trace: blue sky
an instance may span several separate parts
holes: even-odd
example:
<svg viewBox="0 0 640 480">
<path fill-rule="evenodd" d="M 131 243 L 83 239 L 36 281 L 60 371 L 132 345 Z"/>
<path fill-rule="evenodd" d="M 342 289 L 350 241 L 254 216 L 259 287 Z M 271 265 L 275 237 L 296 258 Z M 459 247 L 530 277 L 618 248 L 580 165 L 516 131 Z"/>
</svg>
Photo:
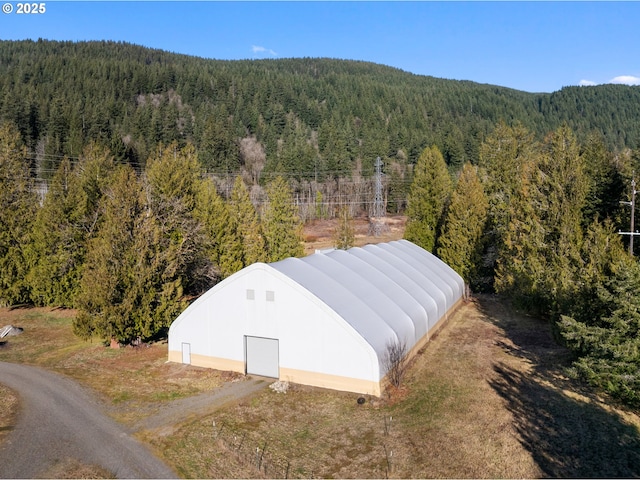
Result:
<svg viewBox="0 0 640 480">
<path fill-rule="evenodd" d="M 552 92 L 569 85 L 615 83 L 640 84 L 640 2 L 552 2 L 489 2 L 381 1 L 331 2 L 263 1 L 254 2 L 112 1 L 46 1 L 43 14 L 17 14 L 18 1 L 0 0 L 5 11 L 11 5 L 12 13 L 0 14 L 0 39 L 118 40 L 175 52 L 217 59 L 243 59 L 309 57 L 326 57 L 369 61 L 395 67 L 417 74 L 500 85 L 531 92 Z"/>
</svg>

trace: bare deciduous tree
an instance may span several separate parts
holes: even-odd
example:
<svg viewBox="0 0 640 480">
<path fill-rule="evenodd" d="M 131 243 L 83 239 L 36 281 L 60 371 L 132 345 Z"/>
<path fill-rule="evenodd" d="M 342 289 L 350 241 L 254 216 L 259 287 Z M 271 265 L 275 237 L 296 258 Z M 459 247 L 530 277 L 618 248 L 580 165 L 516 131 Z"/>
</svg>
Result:
<svg viewBox="0 0 640 480">
<path fill-rule="evenodd" d="M 265 164 L 266 158 L 266 154 L 264 150 L 264 146 L 258 141 L 256 137 L 252 135 L 241 139 L 239 143 L 240 149 L 240 155 L 246 170 L 250 175 L 252 184 L 258 184 L 260 176 Z"/>
<path fill-rule="evenodd" d="M 407 353 L 407 345 L 405 341 L 395 340 L 389 340 L 386 345 L 386 349 L 383 358 L 383 366 L 386 370 L 388 382 L 395 387 L 399 387 L 406 371 L 406 367 L 407 363 L 405 358 Z"/>
</svg>

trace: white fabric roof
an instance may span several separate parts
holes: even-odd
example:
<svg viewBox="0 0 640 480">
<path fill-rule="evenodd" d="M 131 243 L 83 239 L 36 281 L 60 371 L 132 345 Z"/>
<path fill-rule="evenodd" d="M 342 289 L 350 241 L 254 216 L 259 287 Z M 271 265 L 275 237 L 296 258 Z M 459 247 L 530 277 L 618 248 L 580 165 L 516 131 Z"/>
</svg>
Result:
<svg viewBox="0 0 640 480">
<path fill-rule="evenodd" d="M 405 240 L 353 248 L 346 251 L 336 250 L 326 254 L 319 253 L 302 258 L 290 258 L 268 265 L 302 286 L 316 296 L 337 313 L 368 342 L 382 360 L 389 341 L 405 341 L 409 350 L 449 311 L 464 294 L 464 281 L 454 270 L 429 252 Z"/>
</svg>

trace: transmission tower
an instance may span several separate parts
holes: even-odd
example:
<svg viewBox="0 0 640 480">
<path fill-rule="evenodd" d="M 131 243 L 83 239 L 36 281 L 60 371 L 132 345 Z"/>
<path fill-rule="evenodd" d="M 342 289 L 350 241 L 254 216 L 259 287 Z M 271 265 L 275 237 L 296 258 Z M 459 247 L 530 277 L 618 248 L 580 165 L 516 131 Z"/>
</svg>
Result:
<svg viewBox="0 0 640 480">
<path fill-rule="evenodd" d="M 382 167 L 383 163 L 378 156 L 375 163 L 375 192 L 371 218 L 370 216 L 369 234 L 377 237 L 388 230 L 388 226 L 384 223 L 385 212 L 383 196 L 382 173 Z"/>
</svg>

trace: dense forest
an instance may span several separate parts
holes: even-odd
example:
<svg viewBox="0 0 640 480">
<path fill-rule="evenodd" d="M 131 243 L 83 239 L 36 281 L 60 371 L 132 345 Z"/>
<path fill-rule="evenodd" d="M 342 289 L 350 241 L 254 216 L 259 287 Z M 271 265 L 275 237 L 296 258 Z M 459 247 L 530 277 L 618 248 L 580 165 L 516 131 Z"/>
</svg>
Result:
<svg viewBox="0 0 640 480">
<path fill-rule="evenodd" d="M 640 270 L 626 237 L 617 233 L 630 227 L 631 182 L 640 162 L 640 88 L 615 85 L 568 87 L 551 94 L 532 94 L 495 86 L 421 76 L 370 63 L 327 59 L 297 59 L 242 61 L 206 60 L 114 42 L 20 42 L 0 42 L 0 289 L 0 305 L 29 304 L 78 308 L 73 328 L 77 335 L 127 343 L 160 335 L 189 301 L 223 278 L 252 263 L 302 255 L 302 222 L 314 217 L 339 216 L 336 246 L 346 249 L 353 240 L 349 219 L 368 212 L 371 207 L 374 160 L 383 159 L 386 211 L 407 215 L 406 237 L 439 256 L 460 273 L 473 290 L 503 294 L 523 308 L 549 319 L 559 339 L 576 353 L 572 372 L 631 404 L 640 407 Z"/>
<path fill-rule="evenodd" d="M 371 173 L 377 155 L 390 164 L 413 162 L 426 146 L 437 145 L 449 165 L 456 167 L 478 158 L 479 146 L 498 121 L 519 122 L 539 137 L 566 123 L 582 141 L 593 131 L 600 133 L 609 149 L 640 147 L 640 88 L 617 85 L 565 88 L 552 94 L 532 94 L 495 86 L 415 75 L 381 65 L 362 62 L 310 58 L 298 59 L 231 61 L 207 60 L 114 42 L 1 41 L 0 46 L 0 119 L 16 123 L 29 150 L 36 154 L 33 160 L 40 176 L 50 177 L 61 156 L 77 157 L 88 140 L 98 141 L 110 148 L 116 158 L 142 167 L 157 143 L 192 143 L 198 150 L 201 164 L 212 173 L 234 173 L 243 168 L 309 179 L 348 176 L 360 160 L 365 174 Z M 251 150 L 252 141 L 257 141 L 262 151 L 260 156 Z"/>
</svg>

